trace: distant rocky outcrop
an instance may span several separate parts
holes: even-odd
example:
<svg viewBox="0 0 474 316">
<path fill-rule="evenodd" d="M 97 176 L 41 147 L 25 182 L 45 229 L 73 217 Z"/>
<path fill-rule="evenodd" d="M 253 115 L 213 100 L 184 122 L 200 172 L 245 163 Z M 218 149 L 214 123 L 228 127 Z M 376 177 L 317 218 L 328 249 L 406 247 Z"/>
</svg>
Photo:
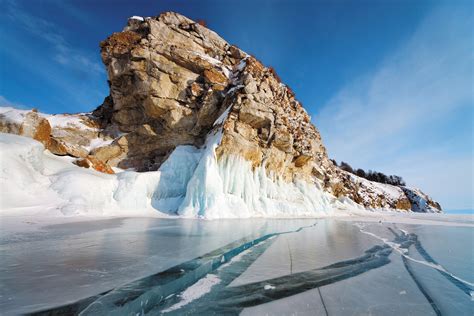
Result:
<svg viewBox="0 0 474 316">
<path fill-rule="evenodd" d="M 0 113 L 0 131 L 28 136 L 41 141 L 53 154 L 77 157 L 78 166 L 91 167 L 102 172 L 112 173 L 112 167 L 142 171 L 158 170 L 178 145 L 204 146 L 208 133 L 218 129 L 223 135 L 215 151 L 216 159 L 223 160 L 238 156 L 250 163 L 253 169 L 263 167 L 269 176 L 288 183 L 303 181 L 316 186 L 338 198 L 347 197 L 365 208 L 410 210 L 420 212 L 440 212 L 442 207 L 419 190 L 371 182 L 341 170 L 329 159 L 319 133 L 307 113 L 290 88 L 281 82 L 273 69 L 264 66 L 260 61 L 225 41 L 211 30 L 179 14 L 168 12 L 152 18 L 131 18 L 123 31 L 112 35 L 100 44 L 102 58 L 108 73 L 110 94 L 93 113 L 64 116 L 43 116 L 35 112 L 23 113 L 21 119 L 12 119 L 12 114 Z"/>
</svg>

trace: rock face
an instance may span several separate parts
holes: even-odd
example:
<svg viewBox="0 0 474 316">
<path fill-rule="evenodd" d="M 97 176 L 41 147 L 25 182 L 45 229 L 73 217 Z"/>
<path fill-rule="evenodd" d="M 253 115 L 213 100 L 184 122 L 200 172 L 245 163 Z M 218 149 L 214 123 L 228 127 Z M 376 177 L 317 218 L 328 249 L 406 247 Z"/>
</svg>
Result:
<svg viewBox="0 0 474 316">
<path fill-rule="evenodd" d="M 157 170 L 177 147 L 183 145 L 204 146 L 208 133 L 219 129 L 223 134 L 215 150 L 216 160 L 221 161 L 234 157 L 239 157 L 250 163 L 253 169 L 263 168 L 270 178 L 287 183 L 302 181 L 318 187 L 338 198 L 347 197 L 366 208 L 377 208 L 437 212 L 442 208 L 421 191 L 374 183 L 342 171 L 329 160 L 320 136 L 307 113 L 290 88 L 283 84 L 272 68 L 267 68 L 258 60 L 226 42 L 214 32 L 179 14 L 168 12 L 154 18 L 130 19 L 123 31 L 112 35 L 100 44 L 102 58 L 109 76 L 110 94 L 92 114 L 75 116 L 86 128 L 56 123 L 51 130 L 47 123 L 50 118 L 45 119 L 32 112 L 27 114 L 20 126 L 0 117 L 2 131 L 30 136 L 43 142 L 53 153 L 81 158 L 76 164 L 84 166 L 97 166 L 97 171 L 110 172 L 112 167 L 142 171 Z"/>
<path fill-rule="evenodd" d="M 103 135 L 96 120 L 90 116 L 86 115 L 45 115 L 34 110 L 30 111 L 18 110 L 11 108 L 1 108 L 0 115 L 0 132 L 15 134 L 32 138 L 40 142 L 53 154 L 61 156 L 69 156 L 77 158 L 80 160 L 95 161 L 89 165 L 100 172 L 113 173 L 112 169 L 97 157 L 93 157 L 89 156 L 89 152 L 97 146 L 111 142 L 111 138 Z M 78 165 L 85 165 L 77 162 Z"/>
</svg>

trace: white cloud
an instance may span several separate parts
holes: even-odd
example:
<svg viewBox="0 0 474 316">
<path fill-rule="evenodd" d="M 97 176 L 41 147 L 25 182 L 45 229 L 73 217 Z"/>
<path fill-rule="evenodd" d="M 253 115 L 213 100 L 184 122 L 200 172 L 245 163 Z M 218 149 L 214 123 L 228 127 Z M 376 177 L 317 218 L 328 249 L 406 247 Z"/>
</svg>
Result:
<svg viewBox="0 0 474 316">
<path fill-rule="evenodd" d="M 59 31 L 61 28 L 51 21 L 30 14 L 15 2 L 9 1 L 6 7 L 7 11 L 7 15 L 12 21 L 14 23 L 21 26 L 30 33 L 42 39 L 52 45 L 55 51 L 54 61 L 55 59 L 59 64 L 68 66 L 76 70 L 99 73 L 104 73 L 102 65 L 94 60 L 84 52 L 82 52 L 70 44 Z"/>
<path fill-rule="evenodd" d="M 417 186 L 446 204 L 448 208 L 473 207 L 472 174 L 472 119 L 471 123 L 470 135 L 455 135 L 460 139 L 467 139 L 469 143 L 464 143 L 465 148 L 453 148 L 461 142 L 455 142 L 449 147 L 449 140 L 436 128 L 443 125 L 443 121 L 451 117 L 460 110 L 472 115 L 468 108 L 474 106 L 473 77 L 473 19 L 471 11 L 452 6 L 435 8 L 425 19 L 407 42 L 383 61 L 375 71 L 355 80 L 343 88 L 325 105 L 317 116 L 317 122 L 330 155 L 338 160 L 348 161 L 355 167 L 372 168 L 402 175 L 410 185 Z M 455 179 L 463 185 L 448 191 L 446 181 Z M 444 151 L 439 151 L 435 147 L 448 143 Z M 458 128 L 452 125 L 448 130 Z M 452 152 L 459 152 L 453 157 Z"/>
</svg>

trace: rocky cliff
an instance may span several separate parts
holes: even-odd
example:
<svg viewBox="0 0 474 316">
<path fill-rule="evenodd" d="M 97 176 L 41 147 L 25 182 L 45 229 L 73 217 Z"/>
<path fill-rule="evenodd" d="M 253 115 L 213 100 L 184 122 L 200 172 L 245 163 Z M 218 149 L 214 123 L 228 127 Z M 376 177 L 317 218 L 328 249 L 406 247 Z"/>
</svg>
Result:
<svg viewBox="0 0 474 316">
<path fill-rule="evenodd" d="M 184 190 L 163 198 L 175 198 L 182 196 L 182 203 L 169 211 L 185 214 L 202 215 L 203 209 L 213 205 L 245 208 L 248 214 L 261 214 L 272 208 L 279 208 L 290 215 L 302 208 L 326 208 L 335 201 L 365 208 L 410 210 L 422 212 L 439 212 L 442 208 L 421 191 L 371 182 L 342 171 L 329 160 L 319 133 L 307 113 L 290 88 L 282 83 L 273 69 L 264 66 L 260 61 L 228 43 L 209 29 L 179 14 L 167 12 L 152 18 L 131 18 L 122 32 L 115 33 L 100 44 L 102 58 L 109 76 L 110 94 L 92 114 L 48 116 L 33 112 L 4 111 L 0 115 L 0 131 L 28 136 L 40 140 L 52 153 L 77 157 L 76 164 L 113 174 L 113 167 L 141 172 L 160 170 L 178 148 L 192 146 L 203 151 L 201 159 L 184 181 Z M 209 189 L 215 182 L 219 183 L 219 188 Z M 214 171 L 217 178 L 209 178 Z"/>
</svg>

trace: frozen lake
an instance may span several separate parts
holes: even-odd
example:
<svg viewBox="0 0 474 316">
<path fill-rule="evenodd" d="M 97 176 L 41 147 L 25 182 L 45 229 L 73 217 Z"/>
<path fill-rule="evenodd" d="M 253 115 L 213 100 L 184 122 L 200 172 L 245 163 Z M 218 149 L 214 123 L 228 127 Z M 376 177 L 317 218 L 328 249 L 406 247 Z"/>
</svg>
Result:
<svg viewBox="0 0 474 316">
<path fill-rule="evenodd" d="M 187 314 L 300 315 L 357 315 L 364 314 L 387 315 L 413 314 L 418 315 L 474 315 L 474 225 L 471 217 L 413 215 L 408 217 L 370 218 L 217 220 L 213 221 L 174 219 L 140 218 L 111 219 L 49 225 L 21 231 L 6 229 L 7 221 L 3 221 L 0 239 L 1 255 L 0 280 L 0 309 L 4 315 L 27 313 L 101 315 L 107 313 L 119 315 L 156 314 L 183 315 Z"/>
</svg>

